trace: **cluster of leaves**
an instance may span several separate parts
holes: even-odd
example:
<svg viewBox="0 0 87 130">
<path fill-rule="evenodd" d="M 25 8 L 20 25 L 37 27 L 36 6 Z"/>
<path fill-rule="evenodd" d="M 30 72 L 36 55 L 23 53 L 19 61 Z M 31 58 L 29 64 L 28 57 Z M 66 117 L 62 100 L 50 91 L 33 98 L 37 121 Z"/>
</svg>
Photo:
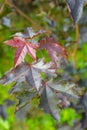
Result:
<svg viewBox="0 0 87 130">
<path fill-rule="evenodd" d="M 37 32 L 33 32 L 32 28 L 26 28 L 24 32 L 24 33 L 15 33 L 13 39 L 6 41 L 5 43 L 13 47 L 16 47 L 17 49 L 15 53 L 14 60 L 14 67 L 10 70 L 4 74 L 4 76 L 0 79 L 0 83 L 4 85 L 9 85 L 7 84 L 13 83 L 11 90 L 10 88 L 10 93 L 11 95 L 15 94 L 19 102 L 16 107 L 16 110 L 17 116 L 21 117 L 21 119 L 26 116 L 27 111 L 32 109 L 35 105 L 42 109 L 46 112 L 51 114 L 57 121 L 60 121 L 60 112 L 62 108 L 66 108 L 71 106 L 71 103 L 77 109 L 76 105 L 77 103 L 79 107 L 79 102 L 81 98 L 82 94 L 81 93 L 81 88 L 78 87 L 72 80 L 66 79 L 65 78 L 61 79 L 60 80 L 58 72 L 62 67 L 62 63 L 64 65 L 66 62 L 63 61 L 67 60 L 68 55 L 67 52 L 62 45 L 61 45 L 53 38 L 48 36 L 44 36 L 41 40 L 35 41 L 35 38 L 39 35 L 40 35 L 47 32 L 42 30 L 41 30 Z M 39 59 L 37 57 L 36 52 L 41 51 L 44 49 L 47 51 L 48 55 L 51 59 L 50 61 L 44 62 L 44 57 Z M 31 63 L 24 62 L 25 57 L 27 53 L 34 59 Z M 83 110 L 84 110 L 84 107 L 80 104 Z"/>
<path fill-rule="evenodd" d="M 24 59 L 27 53 L 35 60 L 36 60 L 36 49 L 40 50 L 41 49 L 46 49 L 48 53 L 52 60 L 52 61 L 56 62 L 54 63 L 56 64 L 58 60 L 57 56 L 60 55 L 63 57 L 66 57 L 67 59 L 67 54 L 65 50 L 61 45 L 57 44 L 57 41 L 53 38 L 46 36 L 47 37 L 43 39 L 38 42 L 34 41 L 34 38 L 38 35 L 43 33 L 47 33 L 46 32 L 41 30 L 35 33 L 33 32 L 32 28 L 26 28 L 24 32 L 25 33 L 17 33 L 15 34 L 13 39 L 6 41 L 5 43 L 13 47 L 16 47 L 17 49 L 15 53 L 14 62 L 14 67 L 15 67 L 21 63 L 24 62 Z"/>
<path fill-rule="evenodd" d="M 21 102 L 21 103 L 18 107 L 17 105 L 17 110 L 18 110 L 24 105 L 25 107 L 26 102 L 30 100 L 34 97 L 38 95 L 38 94 L 43 95 L 43 93 L 45 90 L 48 96 L 50 92 L 48 91 L 53 91 L 57 89 L 51 88 L 50 84 L 49 79 L 50 80 L 55 76 L 57 75 L 57 70 L 59 66 L 59 64 L 58 60 L 63 61 L 62 57 L 63 58 L 67 58 L 67 53 L 65 49 L 59 44 L 58 44 L 54 38 L 46 36 L 46 38 L 44 38 L 38 42 L 34 43 L 34 38 L 38 35 L 45 32 L 40 30 L 39 32 L 34 33 L 32 29 L 33 28 L 28 28 L 26 29 L 25 29 L 24 33 L 17 33 L 15 34 L 13 39 L 6 41 L 5 43 L 12 46 L 12 47 L 16 47 L 18 48 L 16 51 L 14 59 L 14 68 L 13 68 L 8 72 L 5 75 L 0 81 L 3 85 L 6 85 L 12 82 L 16 82 L 14 86 L 13 86 L 11 90 L 11 94 L 15 93 L 19 95 L 18 97 Z M 51 58 L 51 62 L 49 62 L 45 63 L 44 60 L 45 59 L 37 59 L 36 56 L 36 50 L 34 49 L 40 50 L 45 48 Z M 31 64 L 30 62 L 29 64 L 24 62 L 24 59 L 26 55 L 27 52 L 34 60 Z M 58 118 L 56 115 L 56 113 L 52 112 L 55 118 L 59 119 Z M 45 78 L 43 79 L 41 75 L 42 75 L 45 74 Z M 49 76 L 49 78 L 48 82 L 47 79 Z M 53 92 L 52 92 L 52 96 L 54 95 Z M 50 99 L 49 95 L 48 98 L 50 101 Z M 24 92 L 24 96 L 23 98 L 23 94 Z M 50 102 L 49 106 L 51 104 Z M 28 95 L 28 100 L 27 98 Z M 25 101 L 24 99 L 25 96 Z M 56 103 L 55 104 L 56 106 Z"/>
</svg>

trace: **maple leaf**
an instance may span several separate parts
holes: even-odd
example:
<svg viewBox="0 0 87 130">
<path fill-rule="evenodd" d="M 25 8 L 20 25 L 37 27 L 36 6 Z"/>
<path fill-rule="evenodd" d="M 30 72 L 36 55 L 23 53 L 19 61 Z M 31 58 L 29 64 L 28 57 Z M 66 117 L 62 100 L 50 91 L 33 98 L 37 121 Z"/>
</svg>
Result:
<svg viewBox="0 0 87 130">
<path fill-rule="evenodd" d="M 14 56 L 14 65 L 15 67 L 22 62 L 24 62 L 24 59 L 27 53 L 34 59 L 36 59 L 36 52 L 35 48 L 37 48 L 37 45 L 33 44 L 31 41 L 27 41 L 23 38 L 19 37 L 15 37 L 12 39 L 4 42 L 7 44 L 13 47 L 16 47 L 17 49 Z"/>
<path fill-rule="evenodd" d="M 25 28 L 25 29 L 23 33 L 19 32 L 13 35 L 14 36 L 23 38 L 27 39 L 31 39 L 41 34 L 46 33 L 46 31 L 44 30 L 40 30 L 36 32 L 33 31 L 32 27 L 29 27 Z"/>
<path fill-rule="evenodd" d="M 68 9 L 72 17 L 72 18 L 75 25 L 80 19 L 82 15 L 83 11 L 83 7 L 86 2 L 87 4 L 87 0 L 65 0 L 67 1 Z"/>
<path fill-rule="evenodd" d="M 64 92 L 66 96 L 67 95 L 68 97 L 68 95 L 72 97 L 72 98 L 79 99 L 80 91 L 78 87 L 77 88 L 76 84 L 68 81 L 66 84 L 66 82 L 62 80 L 63 81 L 57 82 L 49 81 L 47 82 L 47 86 L 53 89 L 57 92 L 63 93 L 64 95 Z"/>
<path fill-rule="evenodd" d="M 41 94 L 41 98 L 40 105 L 39 107 L 44 109 L 44 111 L 50 113 L 58 122 L 60 119 L 60 108 L 62 108 L 69 107 L 71 102 L 74 104 L 74 103 L 77 104 L 80 98 L 80 91 L 78 87 L 75 86 L 77 85 L 71 82 L 67 82 L 67 83 L 62 80 L 61 82 L 54 82 L 51 80 L 47 82 L 45 82 L 44 86 L 45 86 Z"/>
<path fill-rule="evenodd" d="M 33 64 L 34 69 L 35 68 L 40 72 L 42 72 L 46 74 L 49 73 L 49 74 L 52 73 L 50 74 L 54 73 L 52 74 L 56 73 L 56 70 L 54 64 L 52 62 L 44 63 L 44 59 L 40 59 L 39 61 Z"/>
<path fill-rule="evenodd" d="M 55 73 L 55 68 L 51 67 L 54 65 L 50 63 L 47 63 L 47 64 L 42 61 L 44 60 L 39 60 L 41 61 L 37 61 L 37 62 L 30 65 L 27 63 L 22 63 L 16 67 L 11 69 L 10 71 L 6 72 L 4 76 L 0 79 L 0 83 L 4 85 L 6 85 L 15 81 L 18 83 L 16 84 L 18 84 L 25 81 L 28 83 L 29 83 L 29 85 L 37 89 L 38 91 L 42 85 L 41 72 L 46 73 L 53 73 L 51 74 Z M 38 64 L 38 68 L 37 66 Z"/>
<path fill-rule="evenodd" d="M 52 61 L 54 61 L 56 64 L 57 66 L 58 60 L 58 55 L 63 56 L 61 57 L 67 58 L 67 53 L 64 47 L 63 47 L 59 44 L 57 43 L 55 39 L 50 37 L 46 37 L 46 38 L 40 41 L 39 48 L 42 49 L 46 49 L 47 50 L 50 57 L 51 57 Z"/>
<path fill-rule="evenodd" d="M 51 88 L 50 87 L 46 87 L 46 93 L 49 107 L 52 115 L 55 119 L 59 121 L 59 110 L 57 104 L 58 106 L 58 101 L 56 97 L 55 99 L 55 94 Z"/>
</svg>

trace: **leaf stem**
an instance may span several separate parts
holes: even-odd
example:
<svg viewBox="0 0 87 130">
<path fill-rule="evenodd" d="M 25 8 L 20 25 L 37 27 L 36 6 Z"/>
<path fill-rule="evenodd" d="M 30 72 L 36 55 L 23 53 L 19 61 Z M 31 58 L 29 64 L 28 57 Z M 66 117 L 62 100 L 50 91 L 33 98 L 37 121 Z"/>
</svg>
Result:
<svg viewBox="0 0 87 130">
<path fill-rule="evenodd" d="M 78 49 L 78 45 L 79 33 L 79 27 L 77 22 L 76 24 L 76 44 L 74 50 L 72 54 L 72 61 L 75 68 L 77 67 L 76 62 L 76 54 Z"/>
</svg>

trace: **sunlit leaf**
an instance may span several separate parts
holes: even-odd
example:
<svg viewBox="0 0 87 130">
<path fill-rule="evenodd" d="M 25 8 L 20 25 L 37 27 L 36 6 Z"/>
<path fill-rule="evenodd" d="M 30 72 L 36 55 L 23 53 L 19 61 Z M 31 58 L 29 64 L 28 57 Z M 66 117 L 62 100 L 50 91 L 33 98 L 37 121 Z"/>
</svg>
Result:
<svg viewBox="0 0 87 130">
<path fill-rule="evenodd" d="M 42 30 L 40 30 L 36 32 L 33 31 L 32 27 L 27 27 L 24 31 L 24 33 L 19 32 L 13 35 L 13 36 L 18 37 L 20 37 L 26 39 L 31 39 L 41 34 L 46 33 L 46 31 Z"/>
<path fill-rule="evenodd" d="M 25 39 L 18 37 L 14 37 L 14 38 L 5 42 L 7 44 L 13 47 L 16 47 L 17 49 L 15 53 L 14 60 L 14 65 L 15 67 L 22 62 L 24 62 L 24 59 L 27 53 L 33 58 L 36 59 L 36 53 L 35 48 L 37 48 L 37 46 L 32 43 L 30 42 L 32 41 L 27 42 Z"/>
</svg>

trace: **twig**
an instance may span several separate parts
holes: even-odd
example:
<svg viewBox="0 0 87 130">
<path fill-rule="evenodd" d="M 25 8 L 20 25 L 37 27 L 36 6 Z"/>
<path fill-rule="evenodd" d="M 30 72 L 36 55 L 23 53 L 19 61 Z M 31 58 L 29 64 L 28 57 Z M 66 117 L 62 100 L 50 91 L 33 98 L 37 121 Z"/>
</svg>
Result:
<svg viewBox="0 0 87 130">
<path fill-rule="evenodd" d="M 72 58 L 73 64 L 75 68 L 77 67 L 76 62 L 76 54 L 78 49 L 78 45 L 79 33 L 79 27 L 77 22 L 76 25 L 76 43 L 75 48 L 72 54 Z"/>
<path fill-rule="evenodd" d="M 31 19 L 23 12 L 16 6 L 9 1 L 10 0 L 5 0 L 5 3 L 9 5 L 11 7 L 15 8 L 18 13 L 26 19 L 33 24 L 37 24 Z"/>
</svg>

